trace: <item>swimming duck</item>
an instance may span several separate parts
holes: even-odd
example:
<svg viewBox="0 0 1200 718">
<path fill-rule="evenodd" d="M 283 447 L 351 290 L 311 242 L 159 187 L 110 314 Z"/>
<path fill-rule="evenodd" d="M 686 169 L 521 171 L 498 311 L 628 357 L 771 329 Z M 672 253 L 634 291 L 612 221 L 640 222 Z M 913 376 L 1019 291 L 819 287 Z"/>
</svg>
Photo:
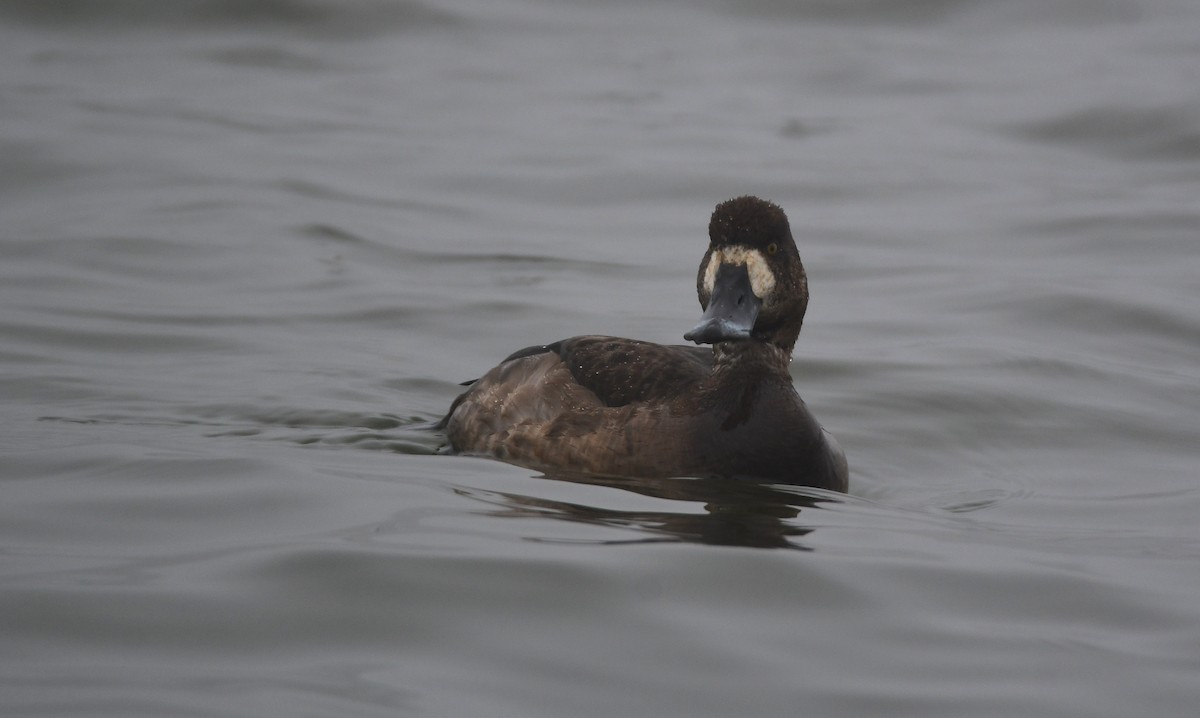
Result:
<svg viewBox="0 0 1200 718">
<path fill-rule="evenodd" d="M 846 458 L 834 438 L 820 426 L 795 389 L 788 368 L 808 303 L 807 278 L 785 214 L 778 205 L 749 195 L 718 204 L 709 223 L 709 245 L 698 269 L 697 292 L 704 315 L 683 337 L 701 346 L 666 346 L 637 340 L 604 336 L 580 336 L 516 351 L 458 396 L 441 422 L 452 452 L 489 456 L 535 468 L 604 475 L 648 478 L 674 476 L 741 478 L 846 491 L 848 479 Z"/>
</svg>

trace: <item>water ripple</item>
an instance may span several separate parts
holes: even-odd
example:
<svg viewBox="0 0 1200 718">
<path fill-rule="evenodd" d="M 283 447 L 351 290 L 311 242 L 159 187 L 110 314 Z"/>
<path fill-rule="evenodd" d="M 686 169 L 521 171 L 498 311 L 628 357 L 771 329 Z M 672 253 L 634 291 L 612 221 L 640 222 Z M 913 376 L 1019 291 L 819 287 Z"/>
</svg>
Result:
<svg viewBox="0 0 1200 718">
<path fill-rule="evenodd" d="M 11 18 L 44 26 L 76 30 L 146 28 L 193 28 L 281 30 L 330 39 L 352 39 L 421 28 L 456 25 L 462 21 L 460 16 L 417 0 L 271 0 L 267 2 L 241 2 L 226 0 L 176 0 L 167 3 L 142 0 L 7 0 L 0 4 L 0 12 Z"/>
<path fill-rule="evenodd" d="M 1098 106 L 1017 125 L 1012 132 L 1033 141 L 1080 149 L 1097 155 L 1117 157 L 1122 159 L 1188 162 L 1200 159 L 1200 110 L 1194 104 L 1152 107 Z"/>
</svg>

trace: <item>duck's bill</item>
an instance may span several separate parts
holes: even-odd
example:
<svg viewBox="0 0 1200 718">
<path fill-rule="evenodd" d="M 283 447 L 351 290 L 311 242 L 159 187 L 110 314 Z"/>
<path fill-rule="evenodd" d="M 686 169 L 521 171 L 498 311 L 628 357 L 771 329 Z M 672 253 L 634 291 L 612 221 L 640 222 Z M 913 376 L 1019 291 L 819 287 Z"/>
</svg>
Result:
<svg viewBox="0 0 1200 718">
<path fill-rule="evenodd" d="M 698 324 L 684 335 L 685 339 L 700 344 L 711 344 L 723 341 L 749 340 L 762 303 L 753 292 L 746 265 L 721 264 L 717 269 L 708 305 Z"/>
</svg>

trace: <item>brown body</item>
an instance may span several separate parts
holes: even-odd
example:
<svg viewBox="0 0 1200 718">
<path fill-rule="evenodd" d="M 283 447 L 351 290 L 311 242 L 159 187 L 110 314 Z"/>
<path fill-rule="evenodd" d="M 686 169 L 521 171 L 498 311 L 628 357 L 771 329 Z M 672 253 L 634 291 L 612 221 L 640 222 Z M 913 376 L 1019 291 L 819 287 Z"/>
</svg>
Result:
<svg viewBox="0 0 1200 718">
<path fill-rule="evenodd" d="M 492 456 L 522 465 L 596 474 L 641 477 L 687 476 L 744 478 L 845 491 L 847 483 L 846 461 L 840 449 L 812 416 L 794 388 L 787 366 L 807 301 L 807 282 L 785 219 L 780 229 L 775 206 L 750 197 L 719 205 L 709 232 L 714 237 L 699 273 L 698 288 L 706 317 L 687 337 L 713 344 L 712 348 L 661 345 L 616 337 L 582 336 L 519 351 L 488 372 L 456 399 L 441 424 L 454 451 Z M 721 234 L 718 212 L 733 210 L 734 242 Z M 716 268 L 714 249 L 724 262 L 741 261 L 739 272 Z M 749 318 L 740 316 L 747 299 L 760 305 Z M 740 281 L 741 296 L 721 287 Z M 728 312 L 716 306 L 718 302 L 730 301 Z"/>
</svg>

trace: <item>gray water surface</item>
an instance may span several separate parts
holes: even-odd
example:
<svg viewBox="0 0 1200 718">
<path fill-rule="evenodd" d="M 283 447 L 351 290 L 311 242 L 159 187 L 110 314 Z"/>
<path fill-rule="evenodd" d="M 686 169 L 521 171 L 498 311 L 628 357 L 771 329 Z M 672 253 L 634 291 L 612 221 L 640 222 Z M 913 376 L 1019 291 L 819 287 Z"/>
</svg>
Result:
<svg viewBox="0 0 1200 718">
<path fill-rule="evenodd" d="M 1200 5 L 1188 0 L 671 1 L 594 3 L 530 0 L 0 1 L 0 712 L 7 716 L 875 716 L 1194 716 L 1200 697 Z M 520 347 L 593 332 L 678 344 L 699 315 L 693 283 L 713 205 L 736 194 L 760 194 L 787 209 L 809 274 L 812 299 L 792 368 L 800 394 L 848 451 L 850 495 L 679 479 L 647 482 L 548 476 L 493 461 L 435 454 L 442 438 L 428 430 L 466 381 Z"/>
</svg>

